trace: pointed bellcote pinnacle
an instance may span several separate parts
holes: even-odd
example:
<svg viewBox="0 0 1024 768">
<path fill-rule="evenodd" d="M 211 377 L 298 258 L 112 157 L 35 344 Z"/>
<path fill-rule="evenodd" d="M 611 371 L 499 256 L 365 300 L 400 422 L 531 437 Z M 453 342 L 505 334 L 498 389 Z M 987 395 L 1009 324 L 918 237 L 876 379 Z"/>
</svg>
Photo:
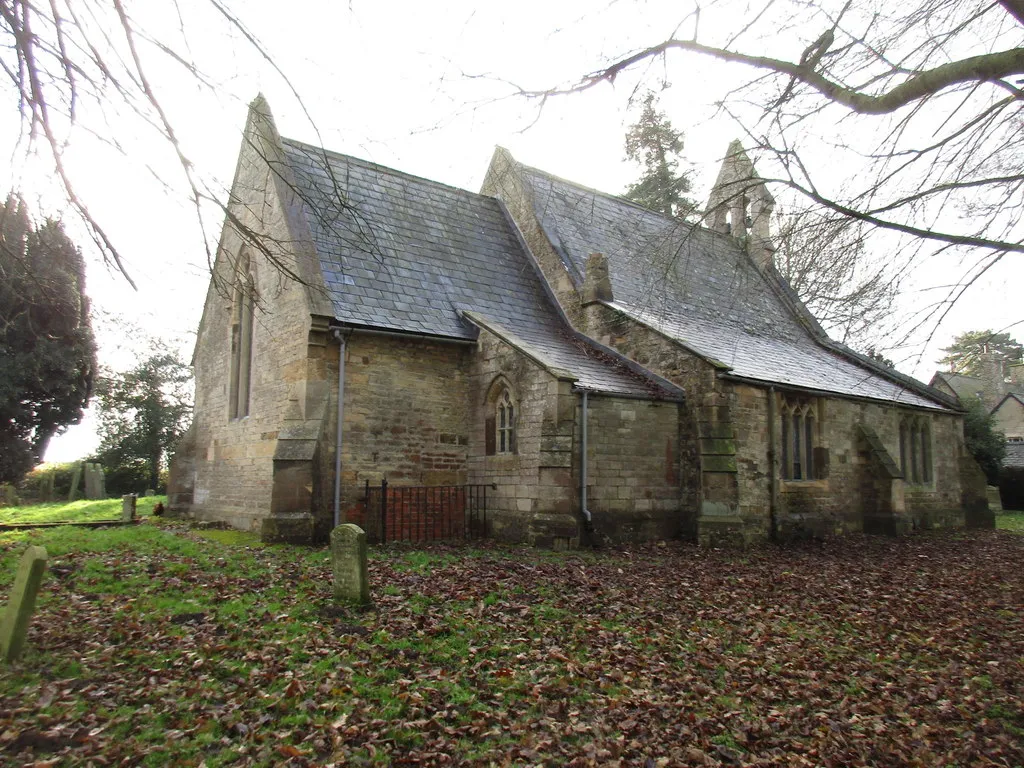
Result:
<svg viewBox="0 0 1024 768">
<path fill-rule="evenodd" d="M 770 218 L 775 202 L 763 180 L 757 174 L 753 164 L 739 140 L 734 140 L 730 144 L 711 192 L 705 214 L 708 226 L 716 231 L 741 239 L 746 238 L 751 254 L 760 265 L 765 266 L 771 259 L 775 249 L 771 242 Z"/>
<path fill-rule="evenodd" d="M 268 162 L 283 161 L 283 149 L 280 136 L 269 103 L 263 94 L 259 93 L 250 104 L 245 132 L 245 140 Z"/>
</svg>

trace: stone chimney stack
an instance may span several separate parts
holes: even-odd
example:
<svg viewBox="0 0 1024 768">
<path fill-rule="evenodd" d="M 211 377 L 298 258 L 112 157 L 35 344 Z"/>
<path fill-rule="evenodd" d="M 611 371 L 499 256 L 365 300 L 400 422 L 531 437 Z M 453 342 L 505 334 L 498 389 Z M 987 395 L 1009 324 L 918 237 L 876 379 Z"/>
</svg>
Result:
<svg viewBox="0 0 1024 768">
<path fill-rule="evenodd" d="M 607 257 L 603 253 L 595 252 L 589 254 L 585 268 L 584 283 L 581 296 L 583 311 L 583 331 L 605 344 L 609 342 L 605 325 L 607 312 L 600 302 L 613 300 L 612 288 Z"/>
<path fill-rule="evenodd" d="M 613 296 L 607 257 L 603 253 L 595 252 L 589 254 L 586 264 L 582 300 L 583 306 L 602 301 L 613 301 Z"/>
<path fill-rule="evenodd" d="M 1003 361 L 986 346 L 979 358 L 980 377 L 983 384 L 983 401 L 988 409 L 994 408 L 1007 393 L 1003 369 Z"/>
<path fill-rule="evenodd" d="M 1007 366 L 1007 372 L 1012 386 L 1016 389 L 1024 387 L 1024 362 L 1020 362 L 1016 363 L 1012 363 Z"/>
<path fill-rule="evenodd" d="M 771 241 L 770 219 L 775 203 L 765 184 L 757 174 L 751 161 L 739 141 L 735 140 L 729 146 L 718 176 L 710 195 L 705 215 L 708 226 L 716 231 L 733 236 L 744 243 L 750 254 L 762 269 L 771 263 L 775 249 Z"/>
</svg>

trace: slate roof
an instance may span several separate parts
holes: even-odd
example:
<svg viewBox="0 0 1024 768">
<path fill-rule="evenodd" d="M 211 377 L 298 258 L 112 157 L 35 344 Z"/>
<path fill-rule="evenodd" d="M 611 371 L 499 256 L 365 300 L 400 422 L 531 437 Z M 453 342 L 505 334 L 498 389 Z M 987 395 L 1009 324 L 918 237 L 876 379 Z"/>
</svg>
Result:
<svg viewBox="0 0 1024 768">
<path fill-rule="evenodd" d="M 934 409 L 947 409 L 943 399 L 922 383 L 894 372 L 890 378 L 868 365 L 854 363 L 855 354 L 828 340 L 812 318 L 797 319 L 798 307 L 787 306 L 784 287 L 773 285 L 732 237 L 674 220 L 618 198 L 568 182 L 539 170 L 519 165 L 522 180 L 532 192 L 534 213 L 577 285 L 582 285 L 586 259 L 591 252 L 604 252 L 608 261 L 615 308 L 665 334 L 705 358 L 722 363 L 731 375 L 771 383 Z M 811 329 L 823 336 L 816 340 Z"/>
<path fill-rule="evenodd" d="M 679 398 L 682 392 L 670 385 L 664 387 L 578 337 L 564 322 L 547 295 L 529 255 L 523 249 L 498 200 L 409 175 L 382 166 L 287 139 L 281 141 L 302 200 L 336 318 L 345 324 L 456 339 L 476 339 L 478 327 L 463 319 L 463 312 L 472 312 L 500 328 L 550 365 L 575 377 L 577 386 L 593 391 L 633 396 Z"/>
<path fill-rule="evenodd" d="M 1002 465 L 1005 468 L 1024 469 L 1024 442 L 1007 442 L 1006 447 L 1006 453 Z"/>
<path fill-rule="evenodd" d="M 984 382 L 981 378 L 964 374 L 940 372 L 935 372 L 932 382 L 939 380 L 951 389 L 961 401 L 965 402 L 971 398 L 977 398 L 984 393 Z"/>
</svg>

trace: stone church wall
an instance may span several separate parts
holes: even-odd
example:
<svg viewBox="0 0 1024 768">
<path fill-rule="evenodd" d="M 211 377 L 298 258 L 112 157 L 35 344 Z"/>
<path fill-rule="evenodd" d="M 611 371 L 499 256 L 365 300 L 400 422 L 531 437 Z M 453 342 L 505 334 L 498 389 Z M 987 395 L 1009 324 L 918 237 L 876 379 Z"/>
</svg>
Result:
<svg viewBox="0 0 1024 768">
<path fill-rule="evenodd" d="M 478 349 L 472 361 L 470 396 L 467 403 L 473 409 L 470 460 L 470 482 L 495 485 L 488 493 L 488 515 L 491 534 L 497 539 L 564 548 L 579 544 L 573 476 L 573 397 L 570 380 L 563 380 L 493 333 L 481 329 Z M 509 454 L 487 454 L 487 419 L 493 415 L 496 398 L 504 385 L 508 387 L 518 410 L 516 421 L 516 452 Z"/>
<path fill-rule="evenodd" d="M 226 225 L 199 332 L 193 361 L 196 379 L 194 426 L 190 435 L 191 451 L 190 463 L 192 492 L 189 513 L 199 519 L 224 521 L 244 530 L 256 529 L 271 510 L 273 462 L 279 432 L 288 419 L 303 418 L 312 390 L 306 383 L 316 379 L 318 363 L 309 357 L 311 321 L 307 289 L 284 276 L 257 251 L 249 250 L 257 297 L 252 337 L 249 415 L 233 419 L 229 414 L 233 290 L 236 266 L 244 248 L 240 237 Z M 235 190 L 250 190 L 253 197 L 237 207 L 237 213 L 248 226 L 268 232 L 267 242 L 284 244 L 291 240 L 265 163 L 241 163 Z"/>
<path fill-rule="evenodd" d="M 683 485 L 679 451 L 684 409 L 679 403 L 636 400 L 603 396 L 590 396 L 588 400 L 588 504 L 597 536 L 615 541 L 646 541 L 679 538 L 687 522 L 684 511 L 692 508 L 697 488 Z M 577 408 L 577 425 L 581 424 L 582 405 Z M 575 436 L 577 446 L 581 438 L 578 425 Z"/>
<path fill-rule="evenodd" d="M 893 491 L 889 484 L 879 490 L 881 468 L 875 466 L 860 433 L 859 424 L 870 427 L 897 468 L 900 462 L 899 425 L 902 409 L 837 398 L 814 398 L 818 413 L 816 439 L 818 461 L 826 463 L 815 479 L 795 481 L 778 478 L 775 517 L 780 538 L 833 535 L 865 530 L 865 518 L 879 513 L 871 505 L 886 506 Z M 957 417 L 929 413 L 933 478 L 927 483 L 909 484 L 899 479 L 896 493 L 903 505 L 890 513 L 896 515 L 891 532 L 964 524 L 960 504 L 959 458 L 963 444 Z M 733 407 L 737 432 L 738 481 L 744 521 L 749 525 L 761 519 L 760 534 L 768 535 L 770 524 L 769 440 L 767 390 L 738 384 Z M 777 421 L 776 440 L 780 440 L 781 426 Z"/>
<path fill-rule="evenodd" d="M 469 415 L 467 405 L 470 388 L 468 370 L 473 348 L 464 344 L 437 342 L 354 332 L 346 340 L 344 427 L 342 455 L 342 520 L 371 527 L 373 523 L 364 519 L 365 482 L 378 486 L 385 477 L 390 487 L 407 486 L 464 485 L 468 480 Z M 333 504 L 333 465 L 336 406 L 332 406 L 330 418 L 330 445 L 324 452 L 331 457 L 329 472 L 323 480 L 323 497 Z M 331 343 L 328 368 L 336 394 L 338 344 Z"/>
<path fill-rule="evenodd" d="M 478 409 L 470 442 L 470 482 L 496 484 L 489 493 L 491 530 L 496 538 L 558 548 L 572 547 L 587 542 L 580 506 L 580 462 L 582 395 L 572 390 L 573 381 L 559 377 L 491 332 L 481 331 L 478 354 L 473 359 L 471 406 Z M 676 403 L 637 400 L 600 394 L 588 397 L 588 506 L 593 514 L 595 534 L 603 540 L 638 541 L 676 537 L 681 527 L 681 481 L 679 451 L 681 407 Z M 508 385 L 518 406 L 516 454 L 487 456 L 485 427 L 495 388 Z"/>
</svg>

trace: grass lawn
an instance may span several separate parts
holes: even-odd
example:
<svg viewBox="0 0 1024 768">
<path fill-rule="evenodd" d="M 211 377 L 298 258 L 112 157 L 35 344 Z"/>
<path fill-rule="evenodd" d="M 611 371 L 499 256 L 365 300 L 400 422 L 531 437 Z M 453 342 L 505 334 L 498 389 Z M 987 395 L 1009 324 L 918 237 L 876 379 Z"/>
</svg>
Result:
<svg viewBox="0 0 1024 768">
<path fill-rule="evenodd" d="M 917 535 L 898 540 L 864 536 L 792 548 L 721 553 L 677 544 L 616 552 L 553 553 L 502 547 L 371 550 L 372 611 L 337 608 L 330 601 L 330 564 L 327 550 L 260 546 L 254 536 L 235 532 L 195 531 L 163 521 L 117 529 L 48 529 L 0 534 L 0 586 L 5 592 L 18 557 L 28 542 L 46 545 L 52 559 L 23 660 L 0 671 L 0 751 L 14 765 L 351 765 L 896 766 L 1024 766 L 1024 537 L 1001 531 Z"/>
<path fill-rule="evenodd" d="M 101 500 L 81 500 L 69 503 L 65 502 L 55 502 L 24 506 L 0 507 L 0 524 L 20 524 L 62 522 L 68 521 L 83 522 L 99 520 L 121 519 L 122 500 L 118 498 Z M 166 502 L 166 496 L 154 496 L 152 497 L 140 497 L 137 501 L 137 514 L 141 516 L 149 515 L 157 502 Z"/>
<path fill-rule="evenodd" d="M 996 525 L 997 529 L 1020 533 L 1024 534 L 1024 511 L 1008 511 L 996 515 Z"/>
</svg>

